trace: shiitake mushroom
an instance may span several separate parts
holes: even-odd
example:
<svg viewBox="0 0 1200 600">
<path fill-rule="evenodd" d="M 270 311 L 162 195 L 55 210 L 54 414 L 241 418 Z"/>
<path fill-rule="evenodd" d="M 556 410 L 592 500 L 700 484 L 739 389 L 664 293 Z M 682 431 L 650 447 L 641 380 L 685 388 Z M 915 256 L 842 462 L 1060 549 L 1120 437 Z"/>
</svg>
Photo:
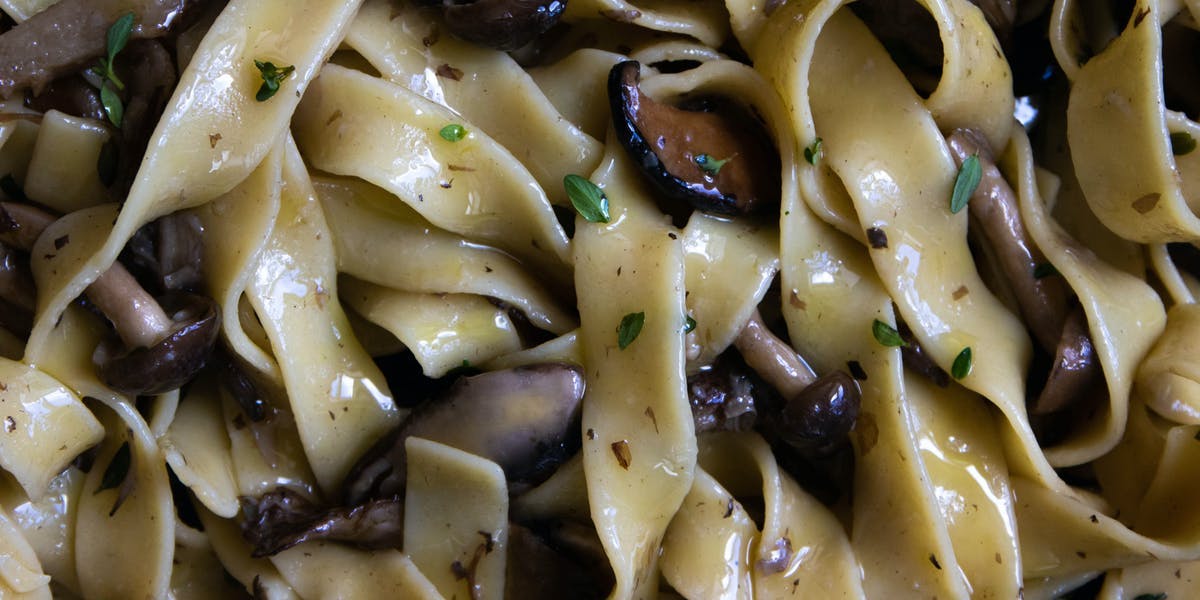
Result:
<svg viewBox="0 0 1200 600">
<path fill-rule="evenodd" d="M 661 192 L 662 208 L 678 222 L 685 221 L 693 208 L 712 214 L 732 216 L 744 215 L 778 206 L 780 195 L 780 159 L 762 125 L 736 101 L 723 97 L 702 97 L 690 99 L 679 107 L 661 103 L 642 93 L 640 86 L 640 64 L 635 61 L 623 61 L 610 70 L 608 85 L 609 100 L 617 138 L 650 182 Z"/>
</svg>

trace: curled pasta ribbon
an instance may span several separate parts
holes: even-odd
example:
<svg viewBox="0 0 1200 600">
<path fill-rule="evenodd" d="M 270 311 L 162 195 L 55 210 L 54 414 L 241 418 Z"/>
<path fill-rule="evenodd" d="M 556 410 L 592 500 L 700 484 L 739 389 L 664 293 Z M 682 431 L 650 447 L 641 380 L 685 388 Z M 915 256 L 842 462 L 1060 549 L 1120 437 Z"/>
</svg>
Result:
<svg viewBox="0 0 1200 600">
<path fill-rule="evenodd" d="M 1182 8 L 1177 0 L 1151 0 L 1137 5 L 1123 31 L 1099 54 L 1091 58 L 1075 72 L 1067 115 L 1068 137 L 1078 180 L 1090 207 L 1104 225 L 1124 238 L 1147 243 L 1200 240 L 1200 219 L 1194 209 L 1200 198 L 1200 167 L 1195 158 L 1174 157 L 1168 135 L 1173 131 L 1198 131 L 1198 125 L 1166 110 L 1161 70 L 1162 26 Z"/>
</svg>

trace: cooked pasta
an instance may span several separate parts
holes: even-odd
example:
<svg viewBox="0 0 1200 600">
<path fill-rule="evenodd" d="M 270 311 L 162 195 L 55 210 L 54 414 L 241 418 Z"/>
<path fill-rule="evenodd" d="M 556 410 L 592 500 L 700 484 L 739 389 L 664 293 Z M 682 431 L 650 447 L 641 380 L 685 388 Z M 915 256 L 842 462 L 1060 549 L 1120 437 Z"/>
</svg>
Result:
<svg viewBox="0 0 1200 600">
<path fill-rule="evenodd" d="M 396 0 L 0 1 L 0 485 L 0 598 L 1054 598 L 1062 596 L 1141 600 L 1200 596 L 1200 312 L 1200 123 L 1200 3 L 1177 0 L 1110 2 L 971 0 L 479 1 L 463 4 Z"/>
</svg>

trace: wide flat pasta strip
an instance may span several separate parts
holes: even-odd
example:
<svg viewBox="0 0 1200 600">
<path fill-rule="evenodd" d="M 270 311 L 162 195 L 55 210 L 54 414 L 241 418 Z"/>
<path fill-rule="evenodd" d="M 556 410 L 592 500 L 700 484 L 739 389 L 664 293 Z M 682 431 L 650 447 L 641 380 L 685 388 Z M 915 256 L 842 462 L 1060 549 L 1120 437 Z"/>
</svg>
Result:
<svg viewBox="0 0 1200 600">
<path fill-rule="evenodd" d="M 175 525 L 175 544 L 174 567 L 171 574 L 170 593 L 172 598 L 179 600 L 219 600 L 226 599 L 245 591 L 227 577 L 213 575 L 222 571 L 222 566 L 213 549 L 207 533 L 193 528 L 185 524 L 177 518 Z"/>
<path fill-rule="evenodd" d="M 734 496 L 704 470 L 697 468 L 692 487 L 669 526 L 663 539 L 661 565 L 664 577 L 671 586 L 686 597 L 729 600 L 753 598 L 754 589 L 751 569 L 753 562 L 751 551 L 758 538 L 757 526 Z"/>
<path fill-rule="evenodd" d="M 545 271 L 545 276 L 562 282 L 569 270 L 568 240 L 543 193 L 526 170 L 508 151 L 448 109 L 391 82 L 331 64 L 325 67 L 297 112 L 293 133 L 307 161 L 315 167 L 335 174 L 357 176 L 388 190 L 435 225 L 479 242 L 495 245 Z M 467 136 L 456 143 L 440 138 L 439 131 L 449 124 L 464 124 Z"/>
<path fill-rule="evenodd" d="M 569 205 L 562 180 L 566 174 L 591 172 L 598 165 L 603 149 L 597 140 L 563 117 L 539 89 L 529 73 L 506 53 L 470 44 L 444 32 L 416 5 L 397 5 L 386 0 L 367 0 L 347 33 L 346 43 L 360 53 L 389 80 L 450 108 L 461 115 L 474 127 L 484 131 L 521 160 L 553 204 Z M 449 72 L 443 65 L 458 70 Z"/>
<path fill-rule="evenodd" d="M 35 599 L 44 599 L 49 600 L 51 596 L 49 586 L 51 578 L 43 573 L 36 554 L 8 512 L 0 507 L 0 593 L 4 598 Z"/>
<path fill-rule="evenodd" d="M 341 281 L 342 296 L 347 305 L 367 319 L 389 330 L 413 353 L 426 376 L 436 378 L 444 376 L 452 369 L 468 364 L 478 365 L 499 356 L 521 350 L 520 336 L 505 311 L 480 296 L 457 294 L 425 294 L 398 291 L 347 277 Z"/>
<path fill-rule="evenodd" d="M 66 213 L 108 201 L 108 194 L 101 180 L 96 166 L 103 146 L 111 137 L 110 129 L 94 120 L 71 116 L 51 109 L 43 115 L 36 142 L 29 157 L 29 164 L 22 188 L 28 197 L 60 213 Z"/>
<path fill-rule="evenodd" d="M 37 499 L 47 492 L 50 482 L 78 455 L 103 439 L 104 431 L 100 423 L 72 390 L 45 373 L 6 358 L 0 358 L 0 416 L 4 431 L 0 438 L 0 466 L 13 475 L 31 498 Z"/>
<path fill-rule="evenodd" d="M 29 500 L 15 482 L 4 482 L 0 487 L 0 505 L 8 511 L 16 525 L 33 548 L 44 572 L 52 578 L 55 584 L 74 593 L 79 593 L 75 556 L 75 509 L 81 495 L 86 474 L 74 467 L 69 467 L 52 481 L 46 494 L 40 500 Z"/>
<path fill-rule="evenodd" d="M 66 306 L 113 263 L 121 249 L 140 226 L 162 215 L 202 204 L 232 189 L 260 163 L 286 129 L 301 96 L 341 37 L 362 0 L 232 0 L 222 11 L 202 41 L 158 123 L 136 179 L 115 222 L 108 221 L 106 242 L 61 270 L 62 274 L 51 287 L 39 284 L 39 311 L 27 349 L 27 361 L 35 363 L 45 356 L 44 340 Z M 295 67 L 295 72 L 269 102 L 258 102 L 254 96 L 263 79 L 253 61 L 263 59 Z"/>
<path fill-rule="evenodd" d="M 159 440 L 159 445 L 168 464 L 182 483 L 192 490 L 198 500 L 215 513 L 225 518 L 232 518 L 238 515 L 237 487 L 234 476 L 229 442 L 223 420 L 220 396 L 214 378 L 204 378 L 191 384 L 169 429 Z"/>
<path fill-rule="evenodd" d="M 641 186 L 622 150 L 611 145 L 599 171 L 593 177 L 609 197 L 612 220 L 607 224 L 591 224 L 577 218 L 575 242 L 576 283 L 582 326 L 579 334 L 588 385 L 583 405 L 583 459 L 592 516 L 616 578 L 612 598 L 653 597 L 657 581 L 657 550 L 670 519 L 691 486 L 696 450 L 692 419 L 684 384 L 683 330 L 684 312 L 683 257 L 680 243 Z M 617 328 L 627 314 L 644 313 L 644 326 L 635 340 L 622 350 L 618 347 Z"/>
<path fill-rule="evenodd" d="M 416 600 L 438 600 L 442 598 L 435 588 L 421 573 L 407 556 L 395 550 L 369 552 L 334 543 L 315 542 L 287 549 L 270 559 L 284 579 L 302 598 L 335 598 L 381 600 L 400 598 Z"/>
<path fill-rule="evenodd" d="M 440 443 L 410 436 L 405 445 L 408 467 L 405 494 L 403 550 L 444 597 L 460 597 L 476 599 L 500 599 L 504 597 L 508 536 L 508 489 L 503 470 L 496 463 Z"/>
<path fill-rule="evenodd" d="M 395 404 L 379 369 L 350 333 L 350 326 L 338 300 L 333 239 L 303 163 L 294 146 L 290 145 L 284 159 L 281 207 L 276 226 L 264 248 L 247 292 L 268 334 L 280 367 L 289 401 L 308 460 L 322 489 L 332 494 L 355 461 L 382 435 L 394 427 L 403 415 Z"/>
<path fill-rule="evenodd" d="M 561 335 L 577 326 L 577 320 L 562 309 L 540 281 L 510 256 L 497 250 L 473 244 L 464 239 L 433 227 L 413 211 L 402 205 L 380 211 L 378 200 L 387 193 L 361 181 L 321 180 L 317 186 L 337 248 L 338 270 L 368 282 L 404 291 L 431 293 L 468 293 L 497 298 L 517 307 L 538 327 Z"/>
<path fill-rule="evenodd" d="M 200 506 L 197 511 L 213 550 L 226 572 L 240 583 L 248 592 L 257 593 L 260 589 L 267 600 L 292 600 L 300 597 L 282 578 L 273 564 L 265 558 L 251 558 L 251 547 L 243 539 L 236 523 L 216 516 Z"/>
</svg>

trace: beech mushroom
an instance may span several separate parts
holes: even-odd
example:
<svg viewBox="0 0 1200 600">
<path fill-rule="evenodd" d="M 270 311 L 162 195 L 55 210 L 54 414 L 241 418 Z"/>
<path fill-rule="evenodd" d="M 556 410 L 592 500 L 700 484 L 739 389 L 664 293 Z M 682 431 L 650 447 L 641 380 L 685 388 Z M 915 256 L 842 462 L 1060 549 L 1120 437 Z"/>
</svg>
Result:
<svg viewBox="0 0 1200 600">
<path fill-rule="evenodd" d="M 689 110 L 661 103 L 642 93 L 639 86 L 641 65 L 635 61 L 625 61 L 615 65 L 609 73 L 608 94 L 617 138 L 643 173 L 672 204 L 663 208 L 679 221 L 694 208 L 706 212 L 733 216 L 768 210 L 778 205 L 780 196 L 780 165 L 778 156 L 764 129 L 737 104 L 725 98 L 702 98 L 690 104 L 698 110 Z"/>
<path fill-rule="evenodd" d="M 1088 330 L 1086 316 L 1081 307 L 1076 306 L 1067 319 L 1051 368 L 1050 374 L 1045 385 L 1030 408 L 1031 413 L 1042 415 L 1060 411 L 1070 406 L 1086 395 L 1101 378 L 1102 372 Z"/>
<path fill-rule="evenodd" d="M 124 345 L 124 349 L 113 349 L 102 343 L 94 356 L 101 379 L 113 389 L 130 395 L 157 394 L 178 388 L 192 378 L 205 364 L 219 335 L 220 314 L 213 299 L 187 294 L 163 297 L 170 314 L 154 299 L 120 263 L 115 263 L 87 288 L 86 293 L 89 299 L 111 322 Z M 0 203 L 0 241 L 28 250 L 54 218 L 51 214 L 32 206 L 12 203 Z"/>
<path fill-rule="evenodd" d="M 688 393 L 696 434 L 711 431 L 745 431 L 753 428 L 757 418 L 756 395 L 762 393 L 756 389 L 759 384 L 745 371 L 745 364 L 736 364 L 732 357 L 722 356 L 711 367 L 687 378 Z"/>
<path fill-rule="evenodd" d="M 358 505 L 370 498 L 385 498 L 399 495 L 405 487 L 406 469 L 405 440 L 412 435 L 452 446 L 497 462 L 510 478 L 536 464 L 546 449 L 560 446 L 572 431 L 577 430 L 585 384 L 583 373 L 577 366 L 560 363 L 549 363 L 490 372 L 460 379 L 443 394 L 417 407 L 399 427 L 379 441 L 359 460 L 346 479 L 345 504 Z"/>
<path fill-rule="evenodd" d="M 755 311 L 733 343 L 751 368 L 773 386 L 784 400 L 775 431 L 785 442 L 802 451 L 822 451 L 835 446 L 844 440 L 856 421 L 861 403 L 861 392 L 856 381 L 843 371 L 833 371 L 818 378 L 809 366 L 790 346 L 770 332 L 762 321 L 761 316 Z"/>
</svg>

